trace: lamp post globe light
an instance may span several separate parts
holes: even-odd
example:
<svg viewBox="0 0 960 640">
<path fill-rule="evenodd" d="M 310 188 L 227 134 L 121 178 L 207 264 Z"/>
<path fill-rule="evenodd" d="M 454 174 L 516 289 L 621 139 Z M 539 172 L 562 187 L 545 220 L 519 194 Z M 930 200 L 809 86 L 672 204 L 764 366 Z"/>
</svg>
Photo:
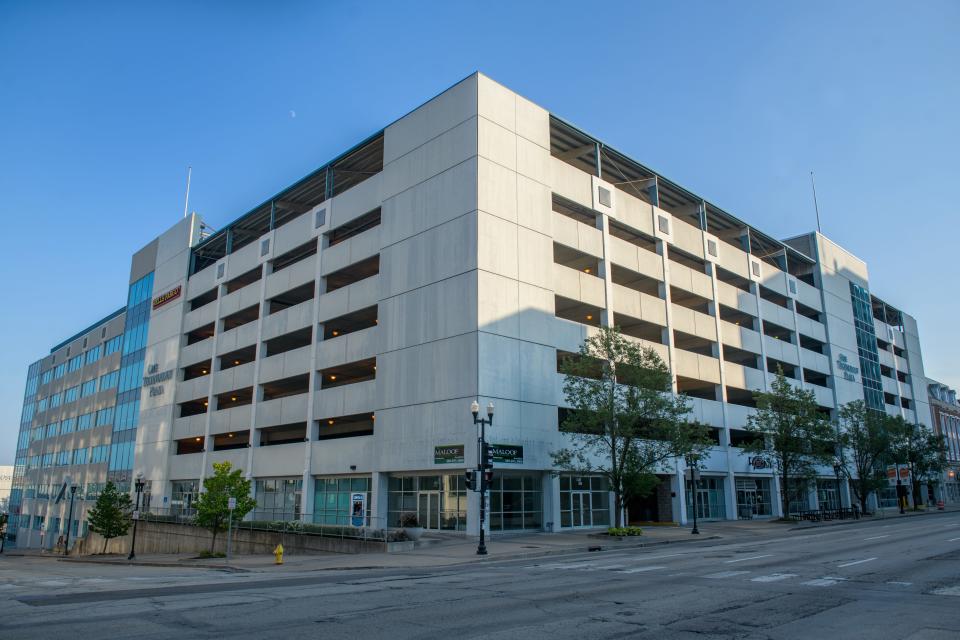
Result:
<svg viewBox="0 0 960 640">
<path fill-rule="evenodd" d="M 138 521 L 140 516 L 139 512 L 140 508 L 141 495 L 145 486 L 142 473 L 138 472 L 136 476 L 135 484 L 136 498 L 135 509 L 133 513 L 133 530 L 131 544 L 131 548 L 128 556 L 128 560 L 131 560 L 135 558 L 135 545 Z"/>
<path fill-rule="evenodd" d="M 479 424 L 480 430 L 478 440 L 478 455 L 477 472 L 480 496 L 479 525 L 479 540 L 476 555 L 488 555 L 485 543 L 485 533 L 484 529 L 486 505 L 486 494 L 490 480 L 492 480 L 492 463 L 490 459 L 488 446 L 485 440 L 485 429 L 487 425 L 492 426 L 494 411 L 494 405 L 492 401 L 487 404 L 487 418 L 479 418 L 480 406 L 475 399 L 471 404 L 470 408 L 475 426 Z"/>
<path fill-rule="evenodd" d="M 698 487 L 697 486 L 699 477 L 698 470 L 699 457 L 695 454 L 690 454 L 685 458 L 690 471 L 692 500 L 693 524 L 692 535 L 700 535 L 698 527 L 697 516 L 698 507 L 697 500 Z"/>
</svg>

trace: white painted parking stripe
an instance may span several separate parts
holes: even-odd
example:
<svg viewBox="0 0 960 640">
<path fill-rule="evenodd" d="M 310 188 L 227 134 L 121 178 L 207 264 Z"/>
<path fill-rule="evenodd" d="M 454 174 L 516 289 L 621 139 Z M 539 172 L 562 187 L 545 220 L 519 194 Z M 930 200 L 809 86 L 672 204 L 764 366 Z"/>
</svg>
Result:
<svg viewBox="0 0 960 640">
<path fill-rule="evenodd" d="M 797 577 L 797 574 L 784 574 L 776 573 L 768 575 L 756 577 L 751 579 L 751 581 L 756 582 L 765 583 L 774 582 L 791 578 Z"/>
<path fill-rule="evenodd" d="M 875 536 L 863 539 L 867 541 L 871 540 L 875 540 L 885 538 L 890 536 L 890 534 L 884 534 L 886 535 Z"/>
<path fill-rule="evenodd" d="M 619 573 L 624 573 L 628 574 L 658 570 L 667 568 L 663 566 L 648 566 L 646 567 L 642 567 L 627 569 L 623 569 L 615 570 Z"/>
<path fill-rule="evenodd" d="M 852 566 L 872 561 L 878 559 L 875 557 L 840 564 L 837 567 L 842 568 Z"/>
<path fill-rule="evenodd" d="M 761 555 L 749 557 L 730 560 L 724 562 L 730 564 L 735 563 L 764 558 L 771 557 L 775 554 L 765 554 Z"/>
<path fill-rule="evenodd" d="M 750 571 L 723 571 L 725 572 L 720 572 L 703 576 L 704 578 L 713 579 L 720 579 L 733 577 L 750 573 Z"/>
</svg>

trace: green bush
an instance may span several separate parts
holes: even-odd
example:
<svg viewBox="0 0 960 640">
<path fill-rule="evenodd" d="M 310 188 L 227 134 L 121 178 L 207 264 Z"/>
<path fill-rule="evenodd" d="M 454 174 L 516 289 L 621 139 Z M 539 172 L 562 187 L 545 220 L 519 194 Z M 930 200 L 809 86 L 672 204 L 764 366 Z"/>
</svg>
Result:
<svg viewBox="0 0 960 640">
<path fill-rule="evenodd" d="M 608 535 L 617 537 L 630 536 L 639 536 L 643 534 L 642 528 L 634 526 L 628 526 L 624 527 L 610 527 L 607 531 Z"/>
<path fill-rule="evenodd" d="M 222 552 L 212 552 L 208 550 L 204 550 L 199 553 L 198 557 L 203 559 L 216 558 L 225 558 L 226 554 Z"/>
</svg>

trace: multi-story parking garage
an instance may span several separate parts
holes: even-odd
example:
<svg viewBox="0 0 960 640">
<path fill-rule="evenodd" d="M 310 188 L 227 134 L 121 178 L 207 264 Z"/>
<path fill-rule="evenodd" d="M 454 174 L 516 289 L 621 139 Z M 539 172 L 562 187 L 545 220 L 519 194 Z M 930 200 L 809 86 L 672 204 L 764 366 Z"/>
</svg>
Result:
<svg viewBox="0 0 960 640">
<path fill-rule="evenodd" d="M 673 370 L 677 391 L 691 396 L 694 417 L 712 426 L 716 442 L 697 490 L 701 518 L 765 517 L 779 512 L 777 479 L 739 449 L 755 390 L 768 388 L 778 366 L 796 384 L 812 390 L 825 414 L 852 400 L 926 424 L 930 418 L 916 322 L 871 294 L 866 264 L 817 232 L 780 242 L 482 75 L 474 74 L 215 233 L 192 214 L 133 255 L 127 307 L 58 346 L 29 369 L 13 496 L 17 542 L 31 546 L 66 526 L 66 506 L 51 499 L 67 475 L 82 488 L 77 521 L 107 478 L 124 483 L 142 472 L 151 510 L 187 510 L 214 462 L 228 460 L 252 478 L 261 517 L 347 522 L 349 494 L 364 491 L 371 526 L 396 525 L 402 512 L 415 512 L 429 529 L 477 532 L 479 501 L 464 487 L 463 470 L 476 464 L 471 401 L 495 402 L 496 418 L 488 438 L 499 447 L 488 522 L 492 531 L 604 526 L 610 522 L 611 499 L 602 478 L 556 473 L 549 455 L 564 443 L 558 424 L 564 405 L 557 362 L 600 326 L 611 325 L 655 348 Z M 685 520 L 693 514 L 680 460 L 650 498 L 630 506 L 631 520 Z M 814 481 L 791 487 L 801 507 L 850 502 L 830 468 Z"/>
</svg>

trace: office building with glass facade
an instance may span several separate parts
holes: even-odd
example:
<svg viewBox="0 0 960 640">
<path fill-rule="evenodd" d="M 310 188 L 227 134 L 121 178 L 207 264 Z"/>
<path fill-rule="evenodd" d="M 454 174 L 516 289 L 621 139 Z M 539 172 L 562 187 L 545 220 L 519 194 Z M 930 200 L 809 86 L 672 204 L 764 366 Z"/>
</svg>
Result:
<svg viewBox="0 0 960 640">
<path fill-rule="evenodd" d="M 705 462 L 697 493 L 699 518 L 768 517 L 780 513 L 779 485 L 769 469 L 740 451 L 755 390 L 768 388 L 779 366 L 795 384 L 812 390 L 825 414 L 856 397 L 913 421 L 930 421 L 915 321 L 871 295 L 866 264 L 818 233 L 778 241 L 482 75 L 474 74 L 213 233 L 195 215 L 184 219 L 134 256 L 126 307 L 29 367 L 18 459 L 20 532 L 51 531 L 64 506 L 25 486 L 55 485 L 66 474 L 95 484 L 144 474 L 150 510 L 188 512 L 214 462 L 229 461 L 253 480 L 258 518 L 346 524 L 355 494 L 364 496 L 370 526 L 394 526 L 411 513 L 429 530 L 478 533 L 479 499 L 464 486 L 463 471 L 476 465 L 476 430 L 468 408 L 474 399 L 497 408 L 487 439 L 495 445 L 495 473 L 487 522 L 493 532 L 606 526 L 612 521 L 609 488 L 600 476 L 556 472 L 550 454 L 566 442 L 559 428 L 565 405 L 557 362 L 601 326 L 610 325 L 656 350 L 673 371 L 675 390 L 691 397 L 692 416 L 712 426 L 716 445 Z M 628 506 L 631 521 L 687 521 L 693 492 L 679 461 L 661 469 L 661 483 L 649 497 Z M 832 469 L 794 488 L 806 505 L 850 503 L 846 488 L 837 488 Z M 94 377 L 109 376 L 111 389 L 54 406 L 52 398 L 79 384 L 79 396 Z M 46 426 L 91 413 L 95 427 L 47 436 Z M 57 370 L 100 344 L 101 358 L 55 377 Z M 76 465 L 57 465 L 64 449 L 86 449 Z M 108 356 L 106 343 L 119 337 L 119 346 Z"/>
</svg>

